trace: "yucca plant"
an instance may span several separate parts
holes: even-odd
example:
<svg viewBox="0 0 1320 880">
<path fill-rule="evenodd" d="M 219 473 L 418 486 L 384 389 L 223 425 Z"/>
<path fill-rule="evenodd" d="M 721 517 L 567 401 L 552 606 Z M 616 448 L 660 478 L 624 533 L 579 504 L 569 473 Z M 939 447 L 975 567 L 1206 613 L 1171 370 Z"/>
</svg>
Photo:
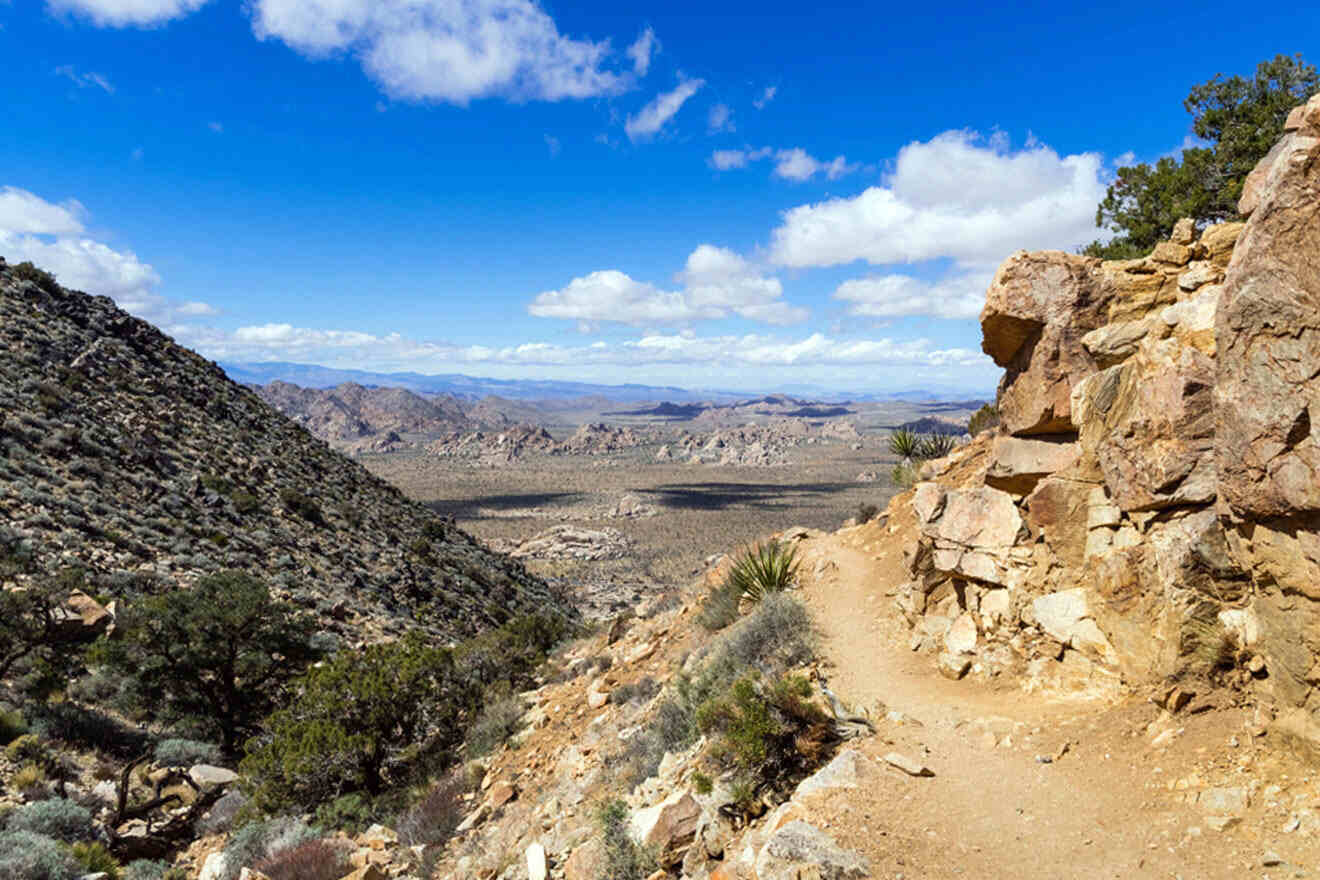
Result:
<svg viewBox="0 0 1320 880">
<path fill-rule="evenodd" d="M 891 432 L 888 443 L 890 452 L 901 458 L 912 458 L 918 456 L 921 440 L 920 436 L 913 430 L 901 427 Z"/>
<path fill-rule="evenodd" d="M 750 546 L 736 561 L 726 580 L 726 585 L 732 590 L 744 595 L 753 603 L 761 601 L 768 594 L 782 591 L 791 585 L 797 574 L 798 564 L 796 546 L 770 541 Z"/>
<path fill-rule="evenodd" d="M 922 437 L 918 445 L 918 456 L 927 459 L 941 458 L 952 452 L 955 446 L 955 439 L 952 435 L 933 433 Z"/>
</svg>

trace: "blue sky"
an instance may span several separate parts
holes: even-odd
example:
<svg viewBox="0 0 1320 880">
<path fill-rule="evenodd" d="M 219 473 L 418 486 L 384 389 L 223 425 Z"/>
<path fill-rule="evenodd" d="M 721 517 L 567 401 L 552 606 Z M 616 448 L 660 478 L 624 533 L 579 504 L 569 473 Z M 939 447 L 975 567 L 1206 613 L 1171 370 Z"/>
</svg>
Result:
<svg viewBox="0 0 1320 880">
<path fill-rule="evenodd" d="M 1218 72 L 1249 74 L 1263 57 L 1312 49 L 1320 35 L 1320 19 L 1283 8 L 1206 2 L 1191 11 L 1146 3 L 881 5 L 532 3 L 528 0 L 12 0 L 0 3 L 5 126 L 0 127 L 0 255 L 45 264 L 67 284 L 110 296 L 209 357 L 230 361 L 285 360 L 345 367 L 763 390 L 800 384 L 846 390 L 993 389 L 999 373 L 980 352 L 976 311 L 995 266 L 1015 248 L 1073 248 L 1095 237 L 1093 210 L 1116 164 L 1177 151 L 1191 132 L 1181 102 L 1190 87 Z"/>
</svg>

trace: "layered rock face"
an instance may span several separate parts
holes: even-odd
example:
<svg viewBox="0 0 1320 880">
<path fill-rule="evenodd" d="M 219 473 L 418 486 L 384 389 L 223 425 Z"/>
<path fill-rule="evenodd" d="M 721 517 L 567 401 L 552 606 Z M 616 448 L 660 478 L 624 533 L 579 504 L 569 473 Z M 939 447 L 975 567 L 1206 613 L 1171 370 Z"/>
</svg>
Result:
<svg viewBox="0 0 1320 880">
<path fill-rule="evenodd" d="M 1187 219 L 1145 259 L 1109 262 L 1055 252 L 1013 254 L 997 272 L 982 315 L 983 347 L 1005 371 L 998 396 L 1002 427 L 946 460 L 909 498 L 922 533 L 908 560 L 913 580 L 899 596 L 899 606 L 915 628 L 914 645 L 942 654 L 940 667 L 953 675 L 1025 666 L 1034 681 L 1055 685 L 1140 684 L 1217 667 L 1216 675 L 1270 694 L 1295 731 L 1320 730 L 1320 693 L 1313 692 L 1320 647 L 1320 102 L 1320 96 L 1293 112 L 1282 140 L 1250 176 L 1240 208 L 1247 219 L 1198 231 Z"/>
</svg>

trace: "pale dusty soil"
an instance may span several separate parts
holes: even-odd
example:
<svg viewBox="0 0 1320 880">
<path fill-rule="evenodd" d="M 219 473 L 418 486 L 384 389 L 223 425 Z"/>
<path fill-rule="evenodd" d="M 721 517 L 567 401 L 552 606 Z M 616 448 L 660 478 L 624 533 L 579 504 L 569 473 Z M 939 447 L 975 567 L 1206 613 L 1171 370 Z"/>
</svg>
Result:
<svg viewBox="0 0 1320 880">
<path fill-rule="evenodd" d="M 893 750 L 919 759 L 935 772 L 934 778 L 912 778 L 887 767 L 874 786 L 811 802 L 811 817 L 843 844 L 868 856 L 874 877 L 902 878 L 1217 878 L 1314 876 L 1320 865 L 1320 837 L 1282 830 L 1298 807 L 1320 808 L 1320 792 L 1310 771 L 1277 744 L 1251 736 L 1247 709 L 1218 709 L 1180 719 L 1186 731 L 1165 750 L 1151 749 L 1145 727 L 1159 715 L 1155 706 L 1135 696 L 1119 702 L 1027 695 L 1015 683 L 951 682 L 936 674 L 931 657 L 911 653 L 889 596 L 903 579 L 902 551 L 910 524 L 861 527 L 804 544 L 804 597 L 820 627 L 831 686 L 847 703 L 873 708 L 881 703 L 918 723 L 878 722 L 878 736 L 861 741 L 859 748 L 877 759 Z M 1251 786 L 1258 785 L 1244 823 L 1223 832 L 1211 830 L 1198 808 L 1184 802 L 1188 791 L 1216 785 Z M 813 577 L 815 559 L 830 558 L 838 568 Z M 1263 855 L 1272 850 L 1292 865 L 1262 866 Z M 1066 742 L 1068 750 L 1052 764 L 1038 762 L 1037 755 L 1055 756 Z M 1283 791 L 1265 794 L 1272 783 Z"/>
</svg>

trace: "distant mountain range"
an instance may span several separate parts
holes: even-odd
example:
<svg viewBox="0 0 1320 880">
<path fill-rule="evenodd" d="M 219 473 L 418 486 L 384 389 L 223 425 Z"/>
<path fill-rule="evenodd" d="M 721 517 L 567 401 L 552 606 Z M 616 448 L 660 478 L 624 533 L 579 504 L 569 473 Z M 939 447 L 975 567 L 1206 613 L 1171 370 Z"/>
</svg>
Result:
<svg viewBox="0 0 1320 880">
<path fill-rule="evenodd" d="M 233 381 L 251 385 L 264 385 L 278 381 L 313 389 L 325 389 L 349 383 L 372 387 L 402 388 L 420 394 L 448 394 L 472 402 L 492 395 L 512 400 L 554 401 L 593 396 L 621 403 L 659 402 L 720 404 L 747 401 L 749 392 L 741 392 L 632 384 L 610 385 L 552 380 L 484 378 L 458 374 L 429 375 L 413 372 L 384 373 L 283 362 L 221 363 L 221 367 Z M 850 401 L 963 401 L 977 396 L 973 390 L 917 389 L 888 392 L 852 392 L 842 394 L 804 385 L 775 390 L 810 397 L 814 404 L 826 403 L 841 404 Z"/>
</svg>

